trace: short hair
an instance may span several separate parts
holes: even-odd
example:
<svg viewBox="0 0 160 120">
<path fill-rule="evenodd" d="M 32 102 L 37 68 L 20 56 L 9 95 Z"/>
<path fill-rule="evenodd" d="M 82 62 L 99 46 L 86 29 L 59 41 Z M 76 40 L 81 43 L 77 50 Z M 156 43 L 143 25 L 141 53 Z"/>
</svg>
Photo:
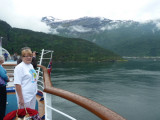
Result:
<svg viewBox="0 0 160 120">
<path fill-rule="evenodd" d="M 22 50 L 21 54 L 23 58 L 25 55 L 26 54 L 28 54 L 32 56 L 32 52 L 31 49 L 26 49 Z"/>
<path fill-rule="evenodd" d="M 0 55 L 0 61 L 2 61 L 3 60 L 4 62 L 4 56 Z"/>
<path fill-rule="evenodd" d="M 22 50 L 21 51 L 28 49 L 32 50 L 31 49 L 30 47 L 24 47 L 20 49 Z"/>
</svg>

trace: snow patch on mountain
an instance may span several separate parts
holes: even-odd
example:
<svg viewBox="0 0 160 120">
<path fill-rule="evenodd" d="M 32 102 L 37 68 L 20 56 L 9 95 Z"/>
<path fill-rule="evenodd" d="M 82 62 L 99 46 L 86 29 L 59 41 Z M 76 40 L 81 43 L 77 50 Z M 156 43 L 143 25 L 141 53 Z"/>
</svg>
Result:
<svg viewBox="0 0 160 120">
<path fill-rule="evenodd" d="M 107 19 L 103 17 L 83 17 L 78 19 L 72 20 L 63 20 L 57 19 L 51 16 L 46 16 L 48 17 L 43 17 L 41 21 L 46 23 L 50 28 L 51 33 L 56 34 L 66 33 L 66 35 L 70 34 L 71 36 L 74 32 L 75 35 L 77 32 L 77 36 L 79 36 L 78 33 L 84 33 L 91 32 L 96 33 L 94 34 L 100 33 L 104 31 L 112 30 L 121 28 L 133 27 L 133 29 L 137 29 L 138 27 L 142 27 L 148 24 L 152 25 L 151 31 L 154 32 L 158 30 L 160 30 L 160 20 L 154 21 L 148 21 L 138 22 L 130 20 L 113 20 Z"/>
</svg>

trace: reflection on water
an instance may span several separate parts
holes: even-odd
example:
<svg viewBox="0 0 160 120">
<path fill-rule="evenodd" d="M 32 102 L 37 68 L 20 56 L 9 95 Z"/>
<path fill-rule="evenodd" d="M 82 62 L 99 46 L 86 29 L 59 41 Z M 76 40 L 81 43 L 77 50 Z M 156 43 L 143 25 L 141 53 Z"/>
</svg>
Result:
<svg viewBox="0 0 160 120">
<path fill-rule="evenodd" d="M 160 66 L 159 61 L 136 60 L 136 61 L 121 62 L 111 63 L 81 63 L 55 64 L 53 68 L 52 80 L 55 87 L 67 90 L 86 97 L 104 105 L 105 106 L 118 113 L 124 117 L 129 120 L 160 120 L 160 101 L 159 103 L 160 97 Z"/>
</svg>

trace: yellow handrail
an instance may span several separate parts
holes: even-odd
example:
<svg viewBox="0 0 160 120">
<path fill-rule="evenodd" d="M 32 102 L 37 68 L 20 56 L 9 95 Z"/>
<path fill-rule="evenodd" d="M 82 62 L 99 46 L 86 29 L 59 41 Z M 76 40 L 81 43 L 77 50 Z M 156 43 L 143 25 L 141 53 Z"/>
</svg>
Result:
<svg viewBox="0 0 160 120">
<path fill-rule="evenodd" d="M 51 82 L 51 78 L 50 78 L 48 73 L 47 68 L 41 65 L 38 65 L 38 67 L 41 67 L 43 71 L 44 87 L 44 92 L 52 94 L 63 98 L 68 100 L 81 106 L 94 114 L 100 118 L 104 120 L 124 120 L 126 119 L 116 113 L 112 111 L 104 106 L 91 100 L 79 95 L 72 93 L 68 91 L 63 90 L 58 88 L 53 87 Z"/>
<path fill-rule="evenodd" d="M 2 66 L 16 66 L 18 64 L 2 64 Z"/>
</svg>

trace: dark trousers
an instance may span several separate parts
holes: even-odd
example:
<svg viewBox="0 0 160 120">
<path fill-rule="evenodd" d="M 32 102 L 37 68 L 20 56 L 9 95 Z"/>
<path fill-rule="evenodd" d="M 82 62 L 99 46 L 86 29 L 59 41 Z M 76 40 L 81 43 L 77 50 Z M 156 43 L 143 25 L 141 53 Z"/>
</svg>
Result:
<svg viewBox="0 0 160 120">
<path fill-rule="evenodd" d="M 6 92 L 6 86 L 0 86 L 0 120 L 3 120 L 4 116 L 5 116 L 6 106 L 7 93 Z"/>
</svg>

